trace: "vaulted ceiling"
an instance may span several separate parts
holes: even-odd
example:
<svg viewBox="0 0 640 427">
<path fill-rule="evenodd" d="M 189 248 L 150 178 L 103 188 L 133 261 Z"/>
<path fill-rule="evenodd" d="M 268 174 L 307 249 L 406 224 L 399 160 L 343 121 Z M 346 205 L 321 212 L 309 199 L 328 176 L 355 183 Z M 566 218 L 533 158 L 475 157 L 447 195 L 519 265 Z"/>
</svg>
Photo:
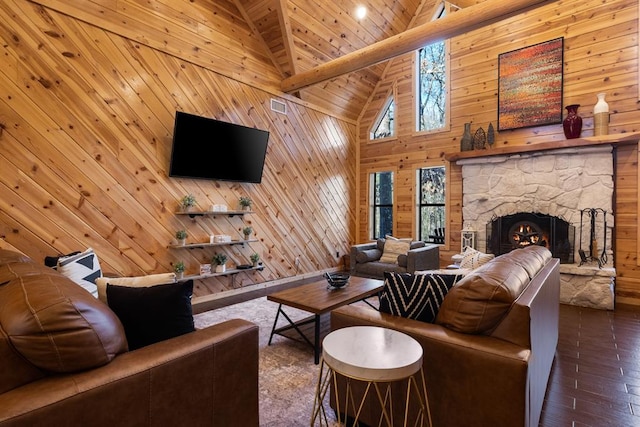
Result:
<svg viewBox="0 0 640 427">
<path fill-rule="evenodd" d="M 417 16 L 424 11 L 431 11 L 441 0 L 352 0 L 330 1 L 300 0 L 233 0 L 254 33 L 261 37 L 275 66 L 280 70 L 283 79 L 300 73 L 403 32 L 412 27 Z M 356 119 L 384 71 L 385 63 L 380 63 L 300 90 L 295 93 L 299 98 L 351 119 Z M 361 5 L 367 7 L 367 16 L 361 20 L 356 19 L 356 8 Z"/>
</svg>

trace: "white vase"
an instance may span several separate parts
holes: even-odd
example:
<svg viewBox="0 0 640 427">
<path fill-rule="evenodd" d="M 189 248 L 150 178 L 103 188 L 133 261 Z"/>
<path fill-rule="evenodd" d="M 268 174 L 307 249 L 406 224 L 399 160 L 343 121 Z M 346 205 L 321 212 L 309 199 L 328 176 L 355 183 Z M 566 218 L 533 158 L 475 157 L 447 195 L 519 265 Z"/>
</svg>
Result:
<svg viewBox="0 0 640 427">
<path fill-rule="evenodd" d="M 600 93 L 596 95 L 598 100 L 594 107 L 594 136 L 606 135 L 608 134 L 609 118 L 609 106 L 605 99 L 606 93 Z"/>
<path fill-rule="evenodd" d="M 216 265 L 215 270 L 216 273 L 224 273 L 226 270 L 226 265 Z"/>
</svg>

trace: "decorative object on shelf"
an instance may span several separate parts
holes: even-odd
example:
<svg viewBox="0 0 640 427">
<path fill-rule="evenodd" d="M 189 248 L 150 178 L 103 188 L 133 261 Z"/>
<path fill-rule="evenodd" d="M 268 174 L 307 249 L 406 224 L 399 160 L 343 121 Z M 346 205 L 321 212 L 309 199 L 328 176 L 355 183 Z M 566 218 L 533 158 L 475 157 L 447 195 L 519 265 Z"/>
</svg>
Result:
<svg viewBox="0 0 640 427">
<path fill-rule="evenodd" d="M 487 143 L 490 149 L 494 144 L 495 142 L 495 131 L 492 123 L 490 123 L 489 122 L 486 139 L 487 137 Z"/>
<path fill-rule="evenodd" d="M 211 264 L 200 264 L 200 275 L 206 275 L 211 274 Z"/>
<path fill-rule="evenodd" d="M 463 151 L 469 151 L 473 149 L 473 138 L 471 134 L 471 123 L 465 123 L 464 126 L 464 131 L 462 137 L 460 141 L 460 150 Z"/>
<path fill-rule="evenodd" d="M 246 211 L 250 210 L 252 205 L 252 201 L 249 197 L 243 196 L 242 195 L 239 199 L 239 202 L 241 209 Z"/>
<path fill-rule="evenodd" d="M 528 127 L 562 123 L 563 67 L 563 37 L 501 54 L 498 57 L 498 131 Z"/>
<path fill-rule="evenodd" d="M 176 274 L 176 280 L 182 280 L 184 276 L 185 266 L 184 262 L 182 261 L 177 261 L 174 266 L 174 271 Z"/>
<path fill-rule="evenodd" d="M 248 226 L 247 226 L 245 227 L 244 227 L 242 231 L 243 231 L 244 238 L 245 240 L 249 240 L 250 236 L 253 231 L 252 227 Z"/>
<path fill-rule="evenodd" d="M 567 139 L 572 139 L 579 138 L 581 133 L 582 127 L 582 118 L 576 113 L 581 104 L 572 104 L 565 107 L 568 113 L 566 118 L 564 119 L 563 124 L 564 133 Z"/>
<path fill-rule="evenodd" d="M 610 121 L 609 110 L 609 106 L 605 99 L 606 93 L 597 93 L 597 102 L 594 107 L 593 114 L 594 112 L 594 136 L 608 135 L 609 119 Z"/>
<path fill-rule="evenodd" d="M 221 253 L 217 253 L 213 256 L 212 261 L 212 263 L 215 264 L 215 272 L 218 273 L 223 273 L 226 271 L 226 267 L 227 257 L 225 254 Z"/>
<path fill-rule="evenodd" d="M 227 235 L 214 235 L 214 243 L 229 243 L 232 241 L 231 236 Z"/>
<path fill-rule="evenodd" d="M 180 204 L 183 210 L 187 211 L 191 209 L 195 206 L 196 202 L 196 197 L 192 194 L 187 194 L 189 195 L 185 195 L 180 201 Z"/>
<path fill-rule="evenodd" d="M 463 253 L 466 249 L 468 247 L 475 249 L 476 232 L 470 225 L 466 225 L 461 231 L 461 253 Z"/>
<path fill-rule="evenodd" d="M 474 149 L 485 149 L 486 137 L 485 131 L 480 127 L 481 128 L 477 129 L 474 135 L 473 140 L 473 145 Z"/>
<path fill-rule="evenodd" d="M 260 258 L 259 254 L 255 253 L 253 253 L 250 257 L 250 259 L 252 263 L 253 267 L 257 267 L 259 262 Z"/>
<path fill-rule="evenodd" d="M 227 212 L 228 208 L 227 205 L 221 204 L 213 204 L 210 206 L 210 210 L 213 212 Z"/>
<path fill-rule="evenodd" d="M 186 242 L 187 234 L 186 230 L 177 230 L 175 236 L 178 241 L 178 244 L 184 246 Z"/>
</svg>

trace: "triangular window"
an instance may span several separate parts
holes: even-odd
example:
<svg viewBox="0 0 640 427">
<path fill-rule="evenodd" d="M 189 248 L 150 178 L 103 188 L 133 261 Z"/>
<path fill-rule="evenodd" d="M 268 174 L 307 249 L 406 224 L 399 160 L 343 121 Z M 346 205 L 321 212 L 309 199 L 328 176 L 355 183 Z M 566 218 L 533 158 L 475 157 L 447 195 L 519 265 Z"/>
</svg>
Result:
<svg viewBox="0 0 640 427">
<path fill-rule="evenodd" d="M 390 96 L 385 103 L 383 108 L 374 125 L 370 134 L 370 139 L 373 140 L 392 137 L 395 136 L 395 128 L 394 124 L 395 120 L 395 103 L 392 95 Z"/>
</svg>

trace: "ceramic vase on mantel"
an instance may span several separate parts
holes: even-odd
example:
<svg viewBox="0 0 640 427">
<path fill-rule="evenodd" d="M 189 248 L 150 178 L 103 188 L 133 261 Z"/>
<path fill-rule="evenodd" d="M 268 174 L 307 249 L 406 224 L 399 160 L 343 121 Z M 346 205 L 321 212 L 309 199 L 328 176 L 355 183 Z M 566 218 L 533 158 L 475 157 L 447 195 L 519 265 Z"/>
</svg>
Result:
<svg viewBox="0 0 640 427">
<path fill-rule="evenodd" d="M 567 139 L 572 139 L 579 138 L 581 133 L 582 127 L 582 119 L 577 113 L 577 111 L 580 106 L 579 104 L 573 104 L 566 107 L 568 113 L 566 118 L 564 119 L 563 124 L 564 133 Z"/>
<path fill-rule="evenodd" d="M 608 134 L 609 120 L 609 106 L 605 99 L 606 93 L 598 93 L 597 98 L 598 100 L 594 107 L 593 114 L 594 112 L 594 136 L 606 135 Z"/>
<path fill-rule="evenodd" d="M 460 150 L 463 151 L 469 151 L 473 149 L 473 138 L 471 134 L 471 123 L 465 123 L 464 126 L 464 131 L 462 137 L 460 141 Z"/>
</svg>

